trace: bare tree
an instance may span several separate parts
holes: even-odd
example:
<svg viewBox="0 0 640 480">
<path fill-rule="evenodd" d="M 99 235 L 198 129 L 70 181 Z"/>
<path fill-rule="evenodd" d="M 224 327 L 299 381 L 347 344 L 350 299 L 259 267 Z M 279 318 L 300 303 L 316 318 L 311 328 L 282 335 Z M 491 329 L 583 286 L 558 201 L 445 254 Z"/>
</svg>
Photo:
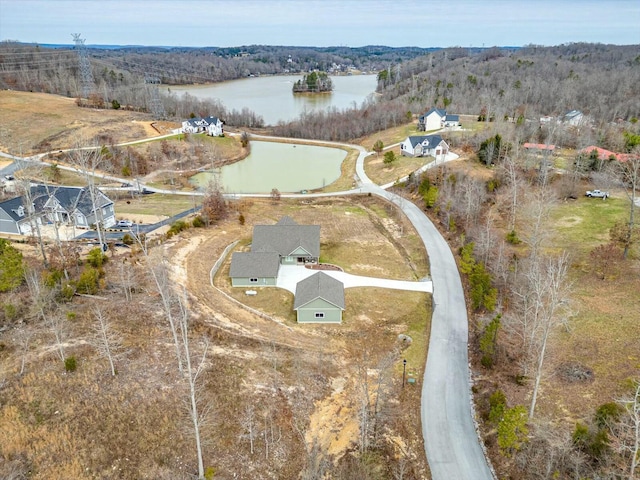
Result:
<svg viewBox="0 0 640 480">
<path fill-rule="evenodd" d="M 103 210 L 98 203 L 98 193 L 95 181 L 99 174 L 99 170 L 104 160 L 100 146 L 89 146 L 81 139 L 69 156 L 69 161 L 84 178 L 90 196 L 92 211 L 95 217 L 95 226 L 100 245 L 104 245 L 104 237 L 103 233 L 104 223 Z"/>
<path fill-rule="evenodd" d="M 21 353 L 21 357 L 20 370 L 19 375 L 23 375 L 26 367 L 26 361 L 31 339 L 33 334 L 31 330 L 26 328 L 24 324 L 16 331 L 16 342 L 20 347 Z"/>
<path fill-rule="evenodd" d="M 53 308 L 55 304 L 54 295 L 55 292 L 44 285 L 40 276 L 40 272 L 32 269 L 27 271 L 25 275 L 32 303 L 32 310 L 34 315 L 42 320 L 43 324 L 53 333 L 55 340 L 55 345 L 58 351 L 58 355 L 63 363 L 66 357 L 64 347 L 67 334 L 67 328 L 66 319 L 57 311 Z"/>
<path fill-rule="evenodd" d="M 120 335 L 112 329 L 111 324 L 104 311 L 99 307 L 95 307 L 92 312 L 95 320 L 94 333 L 95 336 L 93 344 L 99 354 L 107 359 L 109 363 L 111 375 L 116 376 L 116 370 L 114 361 L 122 344 Z"/>
<path fill-rule="evenodd" d="M 180 308 L 179 324 L 186 369 L 185 373 L 187 378 L 189 389 L 189 413 L 193 426 L 193 430 L 196 443 L 196 447 L 198 467 L 198 479 L 204 479 L 204 468 L 201 435 L 201 429 L 209 410 L 205 405 L 202 409 L 202 399 L 201 388 L 199 382 L 199 378 L 203 371 L 204 371 L 208 346 L 208 340 L 205 340 L 200 361 L 196 366 L 192 366 L 189 338 L 189 325 L 190 313 L 186 304 L 186 298 L 182 298 L 178 296 L 178 304 Z"/>
<path fill-rule="evenodd" d="M 223 220 L 227 217 L 229 209 L 226 201 L 223 195 L 223 189 L 217 177 L 214 177 L 208 184 L 202 202 L 202 214 L 208 225 L 213 225 Z"/>
<path fill-rule="evenodd" d="M 250 453 L 254 455 L 254 441 L 257 435 L 257 425 L 255 415 L 255 410 L 254 405 L 250 403 L 245 406 L 244 414 L 242 420 L 242 426 L 245 431 L 250 443 Z"/>
<path fill-rule="evenodd" d="M 627 231 L 625 236 L 623 257 L 627 258 L 634 237 L 635 223 L 635 217 L 634 213 L 636 208 L 640 206 L 637 202 L 638 196 L 638 190 L 640 187 L 640 151 L 636 155 L 631 155 L 623 162 L 618 163 L 623 183 L 625 187 L 625 191 L 630 201 L 629 214 L 629 218 L 627 226 Z"/>
<path fill-rule="evenodd" d="M 622 414 L 618 421 L 612 425 L 613 441 L 613 448 L 625 457 L 628 458 L 629 480 L 637 479 L 636 472 L 640 464 L 640 381 L 635 384 L 635 391 L 628 397 L 619 399 L 617 403 L 622 406 L 623 410 Z"/>
<path fill-rule="evenodd" d="M 173 289 L 173 284 L 169 276 L 168 267 L 166 260 L 158 255 L 152 256 L 146 254 L 147 265 L 155 284 L 158 293 L 160 297 L 164 314 L 170 328 L 174 343 L 179 371 L 183 372 L 183 358 L 182 358 L 180 341 L 178 337 L 178 325 L 180 318 L 176 318 L 174 310 L 176 307 L 181 305 L 180 300 L 175 293 Z M 149 251 L 143 248 L 144 253 Z"/>
<path fill-rule="evenodd" d="M 535 314 L 533 321 L 533 333 L 536 360 L 534 375 L 534 384 L 528 418 L 533 419 L 541 379 L 542 375 L 548 340 L 554 328 L 566 320 L 563 316 L 569 297 L 570 287 L 567 280 L 567 275 L 569 263 L 568 255 L 564 253 L 555 258 L 545 258 L 536 265 L 532 264 L 528 277 L 530 281 L 529 285 L 534 292 Z"/>
</svg>

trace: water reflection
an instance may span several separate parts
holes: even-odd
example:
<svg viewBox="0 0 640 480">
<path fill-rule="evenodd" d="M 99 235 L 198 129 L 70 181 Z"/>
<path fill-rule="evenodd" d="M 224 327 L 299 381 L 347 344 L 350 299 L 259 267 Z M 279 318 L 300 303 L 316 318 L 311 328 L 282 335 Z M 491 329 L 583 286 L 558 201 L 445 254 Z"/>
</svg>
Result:
<svg viewBox="0 0 640 480">
<path fill-rule="evenodd" d="M 214 174 L 218 174 L 225 193 L 269 193 L 275 188 L 284 193 L 298 192 L 302 190 L 310 190 L 326 186 L 338 179 L 341 173 L 341 165 L 347 154 L 345 150 L 334 148 L 297 144 L 251 141 L 251 155 L 242 161 L 222 167 L 219 171 L 200 173 L 191 178 L 191 182 L 201 188 L 205 187 Z"/>
</svg>

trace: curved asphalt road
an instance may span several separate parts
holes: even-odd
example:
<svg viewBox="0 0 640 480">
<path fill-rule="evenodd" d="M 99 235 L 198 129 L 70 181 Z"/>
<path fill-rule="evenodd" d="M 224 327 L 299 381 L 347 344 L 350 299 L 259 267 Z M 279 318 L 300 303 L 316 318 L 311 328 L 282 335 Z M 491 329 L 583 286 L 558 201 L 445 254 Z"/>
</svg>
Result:
<svg viewBox="0 0 640 480">
<path fill-rule="evenodd" d="M 421 415 L 426 454 L 433 480 L 493 480 L 494 476 L 480 444 L 471 412 L 470 375 L 468 360 L 468 323 L 465 299 L 460 277 L 454 257 L 447 243 L 426 215 L 414 204 L 373 184 L 364 173 L 364 159 L 368 154 L 362 149 L 356 165 L 356 172 L 362 183 L 362 189 L 389 200 L 401 208 L 416 229 L 424 244 L 429 256 L 431 277 L 433 284 L 433 310 L 428 357 L 423 381 Z"/>
<path fill-rule="evenodd" d="M 456 263 L 448 244 L 425 214 L 415 205 L 373 183 L 364 172 L 364 160 L 368 153 L 363 147 L 335 143 L 335 145 L 358 149 L 360 153 L 356 165 L 356 173 L 360 181 L 360 187 L 354 190 L 323 194 L 281 195 L 285 197 L 304 197 L 370 193 L 386 199 L 399 207 L 411 222 L 424 243 L 429 256 L 433 293 L 433 310 L 428 357 L 423 381 L 421 415 L 426 454 L 433 480 L 493 480 L 494 476 L 480 444 L 472 414 L 472 403 L 470 391 L 470 374 L 468 360 L 468 323 L 464 293 Z M 159 193 L 180 193 L 161 190 L 146 188 Z M 228 195 L 232 197 L 270 195 Z M 43 156 L 36 156 L 32 161 L 38 161 Z M 191 195 L 195 193 L 179 192 Z"/>
</svg>

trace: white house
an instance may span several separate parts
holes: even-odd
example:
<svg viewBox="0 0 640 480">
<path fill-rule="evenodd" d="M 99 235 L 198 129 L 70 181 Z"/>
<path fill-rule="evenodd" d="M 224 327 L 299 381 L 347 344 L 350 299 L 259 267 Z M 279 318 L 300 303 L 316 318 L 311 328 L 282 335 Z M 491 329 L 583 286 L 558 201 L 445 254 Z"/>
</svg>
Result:
<svg viewBox="0 0 640 480">
<path fill-rule="evenodd" d="M 214 136 L 223 136 L 223 124 L 218 117 L 209 116 L 205 118 L 193 118 L 183 121 L 181 131 L 183 133 L 200 133 L 205 132 L 209 135 Z"/>
<path fill-rule="evenodd" d="M 219 118 L 210 116 L 204 119 L 207 123 L 206 131 L 208 135 L 213 136 L 223 136 L 223 124 Z"/>
<path fill-rule="evenodd" d="M 418 130 L 423 131 L 437 130 L 443 127 L 446 115 L 446 111 L 440 109 L 432 108 L 423 115 L 419 117 L 418 126 Z"/>
<path fill-rule="evenodd" d="M 444 127 L 456 127 L 460 125 L 459 120 L 459 115 L 455 115 L 447 114 L 444 119 L 443 124 Z"/>
<path fill-rule="evenodd" d="M 446 155 L 449 151 L 449 145 L 438 135 L 429 135 L 427 136 L 410 136 L 401 143 L 401 155 L 413 157 L 432 156 L 436 158 Z"/>
</svg>

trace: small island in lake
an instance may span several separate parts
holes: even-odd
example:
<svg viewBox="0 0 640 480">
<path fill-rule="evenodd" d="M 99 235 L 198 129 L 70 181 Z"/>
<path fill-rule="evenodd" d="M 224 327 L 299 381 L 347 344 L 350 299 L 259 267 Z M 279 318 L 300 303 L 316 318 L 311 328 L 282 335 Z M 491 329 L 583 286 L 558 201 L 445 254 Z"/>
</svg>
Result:
<svg viewBox="0 0 640 480">
<path fill-rule="evenodd" d="M 304 76 L 303 79 L 294 83 L 293 88 L 293 93 L 324 93 L 331 92 L 333 88 L 332 82 L 326 72 L 314 72 Z"/>
</svg>

